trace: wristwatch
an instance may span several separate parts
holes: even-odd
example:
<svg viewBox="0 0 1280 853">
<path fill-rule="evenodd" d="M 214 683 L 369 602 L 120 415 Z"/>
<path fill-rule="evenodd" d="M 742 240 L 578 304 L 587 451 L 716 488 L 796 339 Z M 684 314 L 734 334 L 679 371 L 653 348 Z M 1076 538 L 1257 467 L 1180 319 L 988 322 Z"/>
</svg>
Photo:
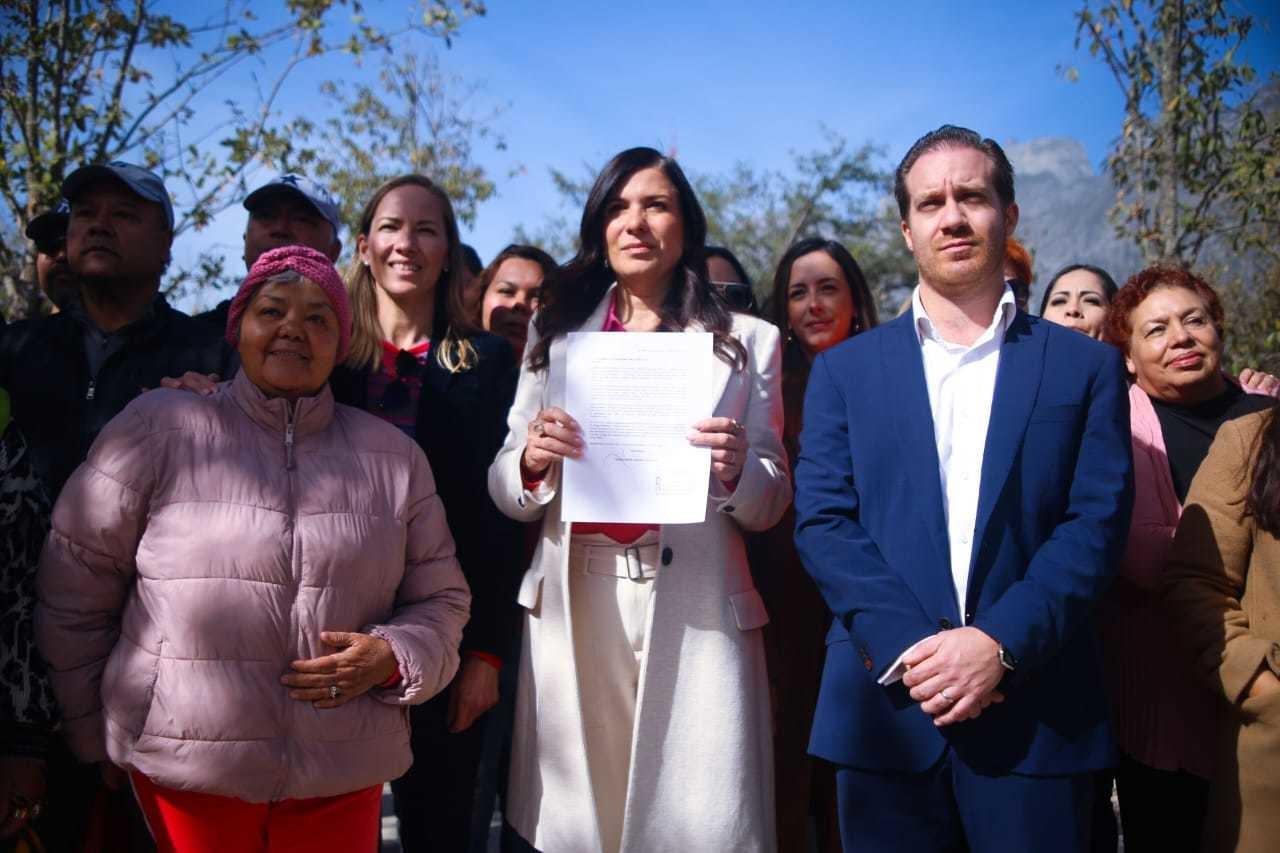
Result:
<svg viewBox="0 0 1280 853">
<path fill-rule="evenodd" d="M 997 657 L 1002 667 L 1011 672 L 1015 670 L 1017 663 L 1016 659 L 1011 655 L 1003 644 L 998 644 L 998 648 Z"/>
</svg>

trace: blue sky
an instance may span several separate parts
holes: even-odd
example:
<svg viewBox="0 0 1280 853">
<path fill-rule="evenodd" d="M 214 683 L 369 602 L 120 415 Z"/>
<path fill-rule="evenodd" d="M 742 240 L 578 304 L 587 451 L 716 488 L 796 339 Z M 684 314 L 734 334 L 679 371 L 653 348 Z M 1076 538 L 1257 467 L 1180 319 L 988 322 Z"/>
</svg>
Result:
<svg viewBox="0 0 1280 853">
<path fill-rule="evenodd" d="M 498 195 L 481 206 L 476 223 L 463 234 L 488 259 L 507 243 L 517 224 L 537 225 L 546 213 L 562 212 L 546 171 L 552 165 L 580 175 L 582 162 L 598 165 L 622 148 L 644 143 L 674 150 L 690 172 L 720 172 L 739 160 L 770 169 L 786 167 L 789 151 L 820 147 L 822 124 L 855 141 L 883 145 L 889 162 L 896 162 L 915 138 L 944 121 L 966 125 L 1003 142 L 1066 135 L 1081 140 L 1096 167 L 1119 130 L 1123 98 L 1104 65 L 1074 47 L 1076 2 L 895 3 L 845 2 L 659 2 L 637 3 L 490 1 L 487 16 L 467 22 L 449 50 L 439 49 L 443 70 L 480 84 L 476 111 L 507 105 L 495 126 L 507 139 L 508 151 L 480 148 L 479 160 L 498 184 Z M 1280 6 L 1251 0 L 1231 5 L 1256 19 L 1244 56 L 1263 74 L 1280 70 Z M 175 251 L 180 259 L 208 247 L 225 252 L 237 271 L 244 212 L 237 205 L 202 232 L 183 234 Z M 351 79 L 375 73 L 326 60 L 326 68 L 303 65 L 285 90 L 281 105 L 287 111 L 314 108 L 316 80 L 339 75 Z M 398 19 L 404 3 L 371 3 L 375 16 L 388 23 Z M 1072 65 L 1080 71 L 1078 83 L 1067 82 L 1057 68 Z"/>
</svg>

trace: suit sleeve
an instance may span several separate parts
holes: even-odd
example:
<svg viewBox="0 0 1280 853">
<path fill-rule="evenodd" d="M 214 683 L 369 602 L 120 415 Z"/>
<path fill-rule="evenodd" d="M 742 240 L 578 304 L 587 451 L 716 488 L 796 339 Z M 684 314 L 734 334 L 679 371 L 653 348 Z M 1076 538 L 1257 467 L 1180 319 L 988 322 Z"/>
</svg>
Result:
<svg viewBox="0 0 1280 853">
<path fill-rule="evenodd" d="M 1089 624 L 1095 604 L 1108 587 L 1125 544 L 1133 506 L 1133 464 L 1126 377 L 1119 351 L 1106 352 L 1092 379 L 1080 447 L 1062 520 L 1033 556 L 1021 580 L 1013 583 L 993 605 L 977 615 L 973 624 L 1003 644 L 1017 661 L 1016 680 L 1022 680 L 1046 662 L 1083 626 Z"/>
<path fill-rule="evenodd" d="M 510 635 L 514 628 L 506 614 L 514 612 L 515 592 L 521 572 L 522 536 L 520 525 L 500 512 L 486 489 L 488 467 L 503 443 L 507 415 L 514 395 L 516 375 L 507 343 L 499 340 L 498 352 L 487 351 L 478 367 L 482 399 L 478 407 L 476 421 L 458 424 L 459 437 L 456 446 L 468 450 L 466 488 L 460 494 L 462 506 L 448 506 L 459 557 L 472 589 L 471 617 L 463 633 L 462 652 L 479 651 L 500 659 L 509 653 Z"/>
<path fill-rule="evenodd" d="M 796 475 L 796 545 L 803 564 L 814 579 L 834 616 L 869 650 L 873 659 L 886 665 L 914 643 L 936 632 L 935 627 L 898 572 L 886 562 L 860 520 L 863 497 L 854 476 L 849 430 L 863 427 L 849 423 L 848 406 L 831 372 L 827 355 L 820 355 L 813 365 L 805 398 L 804 417 Z"/>
<path fill-rule="evenodd" d="M 783 418 L 780 334 L 772 325 L 761 324 L 748 349 L 748 362 L 745 369 L 749 372 L 751 392 L 743 424 L 749 448 L 736 486 L 731 494 L 713 474 L 708 503 L 713 510 L 731 515 L 744 530 L 763 531 L 778 522 L 791 502 L 792 492 L 786 452 L 782 442 Z"/>
<path fill-rule="evenodd" d="M 521 475 L 520 464 L 527 437 L 528 424 L 544 406 L 550 365 L 539 371 L 530 370 L 526 360 L 522 360 L 514 400 L 507 417 L 507 431 L 505 440 L 488 470 L 488 488 L 495 505 L 504 514 L 515 521 L 526 522 L 540 518 L 557 493 L 560 474 L 560 464 L 552 464 L 541 481 L 533 488 L 526 488 Z M 539 338 L 531 321 L 525 352 L 529 353 Z"/>
<path fill-rule="evenodd" d="M 1262 667 L 1269 666 L 1280 676 L 1280 645 L 1254 632 L 1242 604 L 1254 537 L 1258 535 L 1254 521 L 1246 515 L 1245 500 L 1249 482 L 1250 450 L 1236 422 L 1224 424 L 1191 486 L 1166 573 L 1166 598 L 1178 630 L 1194 657 L 1198 674 L 1231 702 L 1241 701 L 1250 682 Z"/>
</svg>

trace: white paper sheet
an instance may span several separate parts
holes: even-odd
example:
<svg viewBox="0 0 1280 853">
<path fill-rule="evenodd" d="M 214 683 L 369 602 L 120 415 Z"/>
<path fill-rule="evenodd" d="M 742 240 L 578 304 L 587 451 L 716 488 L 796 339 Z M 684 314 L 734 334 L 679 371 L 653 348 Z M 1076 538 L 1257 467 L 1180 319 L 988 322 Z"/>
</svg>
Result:
<svg viewBox="0 0 1280 853">
<path fill-rule="evenodd" d="M 710 471 L 710 450 L 689 445 L 688 434 L 693 424 L 707 415 L 712 382 L 713 336 L 709 333 L 588 332 L 568 334 L 566 369 L 566 410 L 583 428 L 586 446 L 582 459 L 565 459 L 562 486 L 562 518 L 567 521 L 599 523 L 643 523 L 666 524 L 699 523 L 705 519 Z"/>
</svg>

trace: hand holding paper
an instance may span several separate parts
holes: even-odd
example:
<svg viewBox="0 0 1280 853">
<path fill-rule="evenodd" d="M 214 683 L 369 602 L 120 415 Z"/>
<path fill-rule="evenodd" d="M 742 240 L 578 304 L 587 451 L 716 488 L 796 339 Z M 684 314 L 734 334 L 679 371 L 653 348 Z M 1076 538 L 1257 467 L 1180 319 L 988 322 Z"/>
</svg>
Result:
<svg viewBox="0 0 1280 853">
<path fill-rule="evenodd" d="M 522 474 L 528 479 L 542 478 L 552 463 L 561 461 L 566 457 L 576 458 L 582 455 L 584 443 L 579 423 L 557 406 L 540 410 L 529 426 L 526 441 L 526 446 L 521 459 Z"/>
<path fill-rule="evenodd" d="M 694 425 L 689 437 L 690 442 L 696 446 L 711 448 L 711 473 L 723 482 L 729 483 L 737 479 L 741 474 L 749 447 L 745 435 L 745 428 L 734 419 L 721 417 L 714 417 L 699 421 Z"/>
</svg>

